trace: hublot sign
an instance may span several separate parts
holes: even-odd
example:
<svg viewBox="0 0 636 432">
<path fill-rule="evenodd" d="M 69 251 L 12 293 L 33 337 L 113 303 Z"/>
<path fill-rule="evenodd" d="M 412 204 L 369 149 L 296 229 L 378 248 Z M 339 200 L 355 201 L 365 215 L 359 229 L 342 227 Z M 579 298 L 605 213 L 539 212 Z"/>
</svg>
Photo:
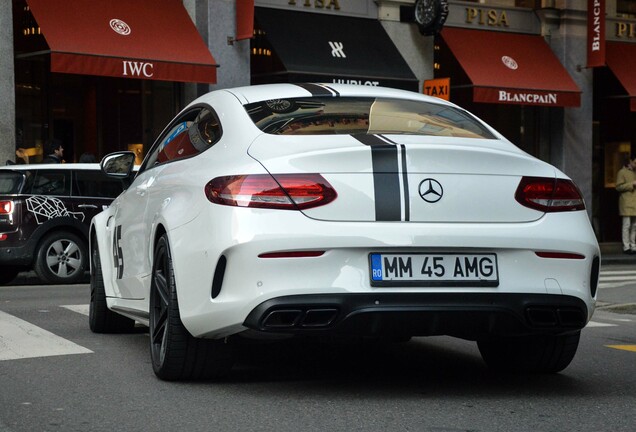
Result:
<svg viewBox="0 0 636 432">
<path fill-rule="evenodd" d="M 305 7 L 310 7 L 319 8 L 340 10 L 339 0 L 289 0 L 288 3 L 290 5 L 295 6 L 299 4 Z"/>
</svg>

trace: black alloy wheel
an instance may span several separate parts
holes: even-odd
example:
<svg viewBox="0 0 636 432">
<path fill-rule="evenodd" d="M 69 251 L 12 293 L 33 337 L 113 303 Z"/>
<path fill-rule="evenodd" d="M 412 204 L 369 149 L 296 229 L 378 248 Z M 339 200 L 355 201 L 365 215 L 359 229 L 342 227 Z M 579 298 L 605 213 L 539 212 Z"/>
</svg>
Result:
<svg viewBox="0 0 636 432">
<path fill-rule="evenodd" d="M 150 295 L 149 325 L 150 341 L 150 353 L 154 372 L 160 379 L 169 380 L 208 379 L 221 377 L 228 374 L 232 366 L 232 351 L 230 345 L 224 340 L 210 340 L 193 337 L 184 326 L 181 320 L 177 296 L 177 290 L 173 270 L 173 264 L 167 235 L 163 234 L 159 239 L 155 248 L 154 255 Z"/>
</svg>

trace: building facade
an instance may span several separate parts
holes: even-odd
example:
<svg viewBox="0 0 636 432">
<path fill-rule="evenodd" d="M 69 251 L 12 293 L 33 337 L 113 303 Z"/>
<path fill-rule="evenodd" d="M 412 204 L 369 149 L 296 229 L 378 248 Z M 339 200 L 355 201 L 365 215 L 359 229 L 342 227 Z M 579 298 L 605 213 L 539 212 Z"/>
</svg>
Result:
<svg viewBox="0 0 636 432">
<path fill-rule="evenodd" d="M 436 37 L 422 35 L 413 21 L 413 0 L 254 0 L 252 39 L 238 38 L 237 25 L 243 0 L 169 0 L 164 3 L 171 10 L 168 19 L 151 6 L 142 12 L 154 15 L 146 20 L 163 31 L 156 35 L 136 21 L 134 5 L 143 5 L 145 0 L 0 0 L 0 98 L 0 161 L 22 162 L 15 151 L 22 148 L 32 164 L 42 159 L 44 142 L 51 138 L 63 139 L 67 162 L 77 161 L 82 153 L 94 153 L 98 158 L 114 150 L 131 149 L 142 155 L 170 118 L 198 95 L 214 89 L 269 82 L 320 81 L 389 86 L 432 94 L 455 102 L 482 117 L 525 151 L 553 164 L 575 180 L 584 195 L 599 241 L 616 241 L 620 238 L 614 178 L 624 156 L 631 153 L 636 140 L 636 85 L 632 65 L 636 58 L 636 2 L 623 0 L 450 0 L 445 28 Z M 587 67 L 588 36 L 594 9 L 606 32 L 605 58 L 599 67 Z M 145 32 L 155 39 L 145 45 L 149 52 L 133 52 L 132 38 Z M 202 46 L 204 52 L 194 53 L 169 45 L 186 34 L 190 38 L 179 46 Z M 97 33 L 104 20 L 115 23 Z M 190 20 L 176 26 L 176 16 Z M 103 39 L 103 47 L 86 42 Z M 73 14 L 70 10 L 89 8 Z"/>
</svg>

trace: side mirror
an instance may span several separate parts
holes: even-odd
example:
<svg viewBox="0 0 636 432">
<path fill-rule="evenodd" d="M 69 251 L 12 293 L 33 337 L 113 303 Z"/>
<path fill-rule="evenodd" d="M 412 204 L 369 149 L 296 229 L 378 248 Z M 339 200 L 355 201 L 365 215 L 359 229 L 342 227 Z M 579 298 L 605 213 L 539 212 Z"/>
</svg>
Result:
<svg viewBox="0 0 636 432">
<path fill-rule="evenodd" d="M 101 170 L 107 175 L 112 177 L 125 178 L 129 177 L 133 171 L 135 158 L 135 153 L 131 151 L 123 151 L 109 154 L 104 157 L 100 163 Z"/>
</svg>

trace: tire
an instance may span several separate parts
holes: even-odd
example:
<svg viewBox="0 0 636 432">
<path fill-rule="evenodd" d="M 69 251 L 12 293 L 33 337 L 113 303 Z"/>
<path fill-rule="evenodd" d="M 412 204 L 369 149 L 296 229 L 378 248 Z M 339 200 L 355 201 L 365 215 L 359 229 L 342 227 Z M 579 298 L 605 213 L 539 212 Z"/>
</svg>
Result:
<svg viewBox="0 0 636 432">
<path fill-rule="evenodd" d="M 576 353 L 580 337 L 580 331 L 558 335 L 540 335 L 527 337 L 491 339 L 478 341 L 478 347 L 483 359 L 489 368 L 497 371 L 531 373 L 556 373 L 561 371 L 569 365 Z"/>
<path fill-rule="evenodd" d="M 94 245 L 92 249 L 92 263 L 90 279 L 89 327 L 93 333 L 125 333 L 130 332 L 134 329 L 135 321 L 131 319 L 118 314 L 108 309 L 107 305 L 100 256 L 97 245 Z"/>
<path fill-rule="evenodd" d="M 0 266 L 0 285 L 4 285 L 9 283 L 14 280 L 17 276 L 19 272 L 19 271 L 16 267 Z"/>
<path fill-rule="evenodd" d="M 41 242 L 36 252 L 36 259 L 34 269 L 39 278 L 47 283 L 56 284 L 71 284 L 79 282 L 84 276 L 87 268 L 87 251 L 86 242 L 78 236 L 70 232 L 64 231 L 58 231 L 47 235 Z"/>
<path fill-rule="evenodd" d="M 165 233 L 158 241 L 154 253 L 150 297 L 149 325 L 151 361 L 156 376 L 163 380 L 211 379 L 223 377 L 228 374 L 232 366 L 232 348 L 223 340 L 211 340 L 195 338 L 188 332 L 181 321 L 177 296 L 177 289 L 173 272 L 173 265 L 167 237 Z"/>
</svg>

